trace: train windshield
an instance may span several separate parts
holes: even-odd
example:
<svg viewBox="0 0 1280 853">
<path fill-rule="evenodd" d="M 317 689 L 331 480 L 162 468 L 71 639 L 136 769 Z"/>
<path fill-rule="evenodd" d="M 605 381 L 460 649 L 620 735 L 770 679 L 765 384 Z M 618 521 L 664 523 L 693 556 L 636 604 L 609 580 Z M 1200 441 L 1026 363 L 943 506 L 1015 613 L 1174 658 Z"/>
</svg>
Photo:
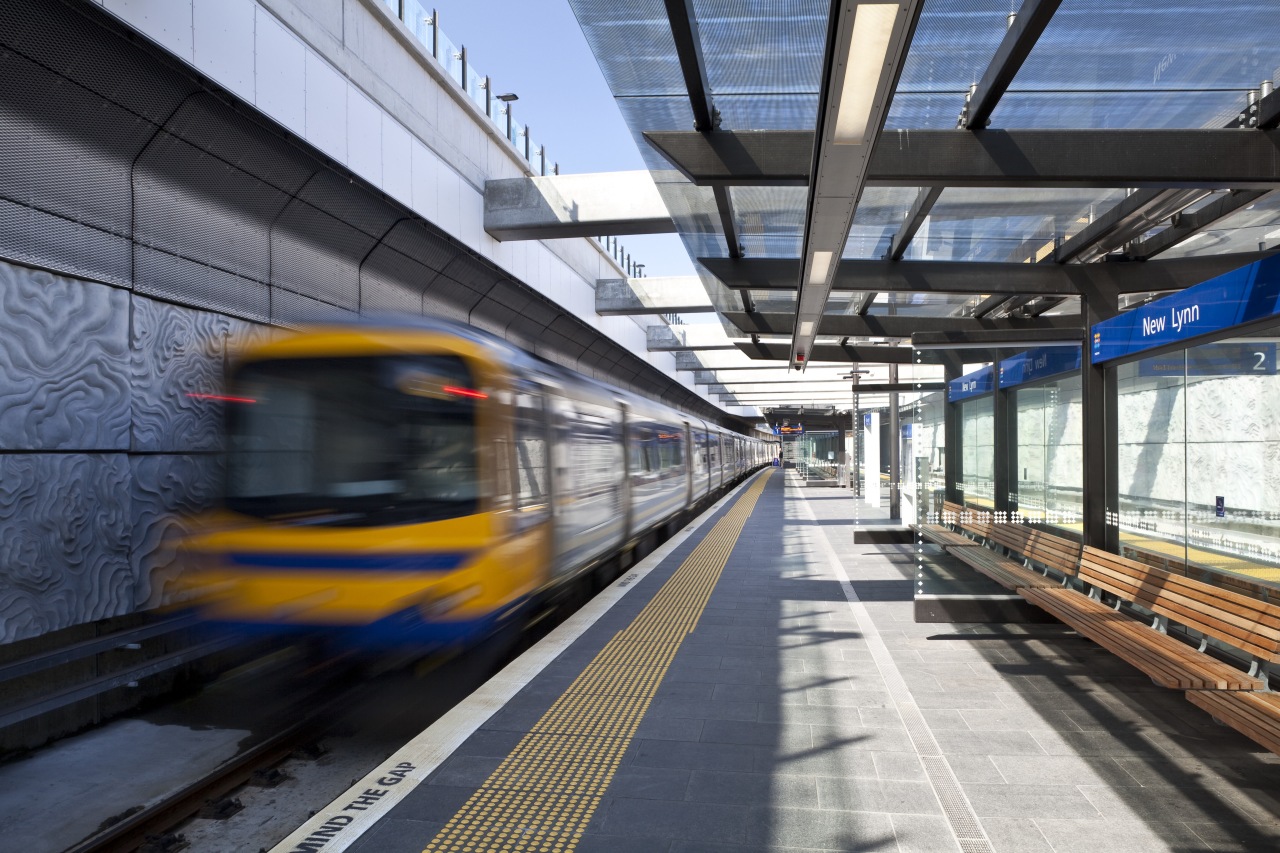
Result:
<svg viewBox="0 0 1280 853">
<path fill-rule="evenodd" d="M 413 523 L 465 516 L 478 511 L 479 488 L 475 410 L 484 394 L 474 389 L 468 368 L 460 358 L 439 356 L 399 356 L 265 361 L 244 365 L 233 377 L 228 413 L 227 507 L 233 511 L 261 518 L 320 525 L 369 526 Z"/>
</svg>

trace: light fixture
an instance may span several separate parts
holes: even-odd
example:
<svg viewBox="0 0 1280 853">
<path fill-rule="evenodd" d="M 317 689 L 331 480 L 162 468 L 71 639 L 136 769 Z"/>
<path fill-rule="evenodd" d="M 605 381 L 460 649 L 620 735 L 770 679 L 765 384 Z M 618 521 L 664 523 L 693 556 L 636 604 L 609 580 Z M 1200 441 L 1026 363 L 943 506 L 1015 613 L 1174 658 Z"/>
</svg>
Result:
<svg viewBox="0 0 1280 853">
<path fill-rule="evenodd" d="M 805 321 L 800 324 L 800 330 L 799 328 L 800 335 L 805 336 L 812 334 L 815 325 L 814 321 Z"/>
<path fill-rule="evenodd" d="M 820 285 L 824 283 L 830 270 L 831 264 L 834 256 L 834 252 L 828 251 L 814 251 L 811 257 L 809 283 L 815 285 Z"/>
<path fill-rule="evenodd" d="M 857 4 L 845 62 L 833 141 L 837 144 L 859 145 L 865 140 L 882 70 L 886 61 L 899 8 L 897 3 Z"/>
<path fill-rule="evenodd" d="M 518 100 L 518 95 L 511 93 L 504 93 L 493 96 L 499 100 L 508 103 Z"/>
</svg>

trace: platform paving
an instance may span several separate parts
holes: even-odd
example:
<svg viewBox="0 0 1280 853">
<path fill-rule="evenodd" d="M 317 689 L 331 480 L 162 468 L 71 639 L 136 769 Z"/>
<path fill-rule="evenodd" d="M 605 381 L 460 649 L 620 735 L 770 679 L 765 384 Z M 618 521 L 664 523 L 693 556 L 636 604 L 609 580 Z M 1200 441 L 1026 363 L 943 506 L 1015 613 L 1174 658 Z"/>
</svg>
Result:
<svg viewBox="0 0 1280 853">
<path fill-rule="evenodd" d="M 573 848 L 578 851 L 904 851 L 1256 851 L 1280 848 L 1280 759 L 1214 722 L 1201 711 L 1061 625 L 915 624 L 912 612 L 915 547 L 853 545 L 854 507 L 847 491 L 784 487 L 783 472 L 773 471 L 691 633 L 678 648 L 601 796 L 582 806 L 591 814 Z M 350 850 L 421 852 L 499 766 L 611 638 L 628 626 L 712 527 L 708 522 L 478 730 Z"/>
</svg>

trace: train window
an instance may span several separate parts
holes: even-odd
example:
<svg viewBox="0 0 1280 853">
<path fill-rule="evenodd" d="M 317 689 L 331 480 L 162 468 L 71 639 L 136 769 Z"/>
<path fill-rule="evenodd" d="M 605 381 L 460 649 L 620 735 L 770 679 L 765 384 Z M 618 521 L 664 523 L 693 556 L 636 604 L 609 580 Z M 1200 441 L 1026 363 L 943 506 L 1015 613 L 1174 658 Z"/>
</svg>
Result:
<svg viewBox="0 0 1280 853">
<path fill-rule="evenodd" d="M 518 507 L 523 510 L 546 505 L 549 499 L 548 486 L 547 427 L 542 398 L 534 394 L 522 394 L 517 395 L 516 424 L 516 461 L 519 487 L 518 496 Z"/>
<path fill-rule="evenodd" d="M 455 357 L 413 356 L 297 359 L 257 362 L 244 365 L 231 380 L 237 395 L 247 401 L 228 408 L 227 506 L 234 511 L 259 517 L 298 516 L 313 524 L 364 526 L 410 523 L 456 517 L 477 512 L 480 488 L 474 412 L 484 393 L 474 390 L 467 364 Z"/>
</svg>

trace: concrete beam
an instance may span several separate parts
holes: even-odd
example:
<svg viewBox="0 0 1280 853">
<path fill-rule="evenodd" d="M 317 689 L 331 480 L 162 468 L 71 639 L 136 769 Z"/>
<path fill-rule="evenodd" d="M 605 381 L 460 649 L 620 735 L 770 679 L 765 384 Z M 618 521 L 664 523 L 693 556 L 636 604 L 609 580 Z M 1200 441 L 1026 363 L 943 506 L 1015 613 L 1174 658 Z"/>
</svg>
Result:
<svg viewBox="0 0 1280 853">
<path fill-rule="evenodd" d="M 641 315 L 714 313 L 714 308 L 700 279 L 696 276 L 673 276 L 636 279 L 601 279 L 596 282 L 596 312 L 601 315 Z"/>
<path fill-rule="evenodd" d="M 651 352 L 668 352 L 718 350 L 734 350 L 738 347 L 730 341 L 719 324 L 707 324 L 707 326 L 675 326 L 655 325 L 647 328 L 647 349 Z"/>
<path fill-rule="evenodd" d="M 668 233 L 674 233 L 676 228 L 648 170 L 491 180 L 486 181 L 484 199 L 484 228 L 489 235 L 500 241 Z"/>
</svg>

